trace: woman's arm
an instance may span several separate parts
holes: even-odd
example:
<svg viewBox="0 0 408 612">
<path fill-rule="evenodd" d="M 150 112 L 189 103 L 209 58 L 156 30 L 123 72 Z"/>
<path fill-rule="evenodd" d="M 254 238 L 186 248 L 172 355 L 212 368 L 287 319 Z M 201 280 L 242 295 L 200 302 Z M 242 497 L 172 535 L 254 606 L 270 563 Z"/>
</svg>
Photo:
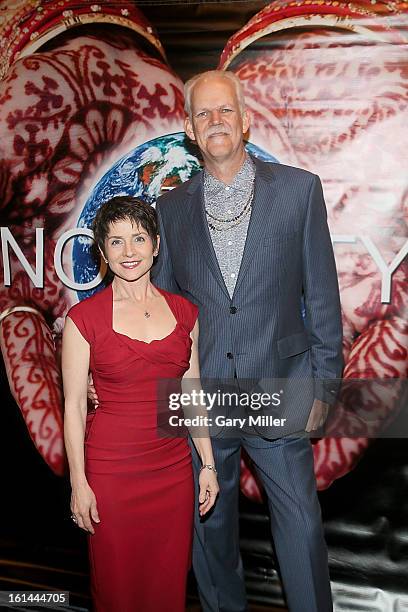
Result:
<svg viewBox="0 0 408 612">
<path fill-rule="evenodd" d="M 91 518 L 99 523 L 95 497 L 86 479 L 84 465 L 84 442 L 87 407 L 87 385 L 90 355 L 90 348 L 88 343 L 83 337 L 71 319 L 67 316 L 64 329 L 62 348 L 62 369 L 64 396 L 65 400 L 64 427 L 65 446 L 69 465 L 72 491 L 71 504 L 71 510 L 77 521 L 78 526 L 94 534 Z"/>
<path fill-rule="evenodd" d="M 219 491 L 218 483 L 216 475 L 214 459 L 211 441 L 207 426 L 190 428 L 190 434 L 203 466 L 213 466 L 214 469 L 203 467 L 200 472 L 199 477 L 199 492 L 200 514 L 204 515 L 214 504 Z M 199 327 L 197 320 L 191 334 L 192 344 L 190 362 L 190 366 L 183 376 L 182 384 L 183 392 L 190 393 L 193 386 L 195 390 L 200 391 L 201 387 L 200 382 L 200 374 L 198 350 Z M 194 408 L 194 416 L 201 416 L 206 417 L 208 414 L 205 406 Z M 183 412 L 188 413 L 190 409 L 186 408 Z"/>
</svg>

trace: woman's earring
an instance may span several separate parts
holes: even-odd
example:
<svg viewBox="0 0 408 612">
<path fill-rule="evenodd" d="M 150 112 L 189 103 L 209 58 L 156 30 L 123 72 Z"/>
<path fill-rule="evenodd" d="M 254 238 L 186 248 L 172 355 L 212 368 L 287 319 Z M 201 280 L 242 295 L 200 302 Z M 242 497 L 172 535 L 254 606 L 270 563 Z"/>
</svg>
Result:
<svg viewBox="0 0 408 612">
<path fill-rule="evenodd" d="M 105 263 L 108 263 L 108 261 L 105 256 L 101 248 L 99 247 L 98 246 L 100 254 Z"/>
</svg>

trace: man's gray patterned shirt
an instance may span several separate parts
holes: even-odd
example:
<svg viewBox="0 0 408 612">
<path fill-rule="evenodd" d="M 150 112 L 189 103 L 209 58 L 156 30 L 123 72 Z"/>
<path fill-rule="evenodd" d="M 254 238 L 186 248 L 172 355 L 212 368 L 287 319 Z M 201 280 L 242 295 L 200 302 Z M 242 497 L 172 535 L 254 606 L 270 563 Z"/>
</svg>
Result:
<svg viewBox="0 0 408 612">
<path fill-rule="evenodd" d="M 207 213 L 207 219 L 214 249 L 223 278 L 229 293 L 232 298 L 238 275 L 244 249 L 252 206 L 248 206 L 253 190 L 255 175 L 255 166 L 248 155 L 241 168 L 229 186 L 225 184 L 204 170 L 204 198 L 205 208 L 208 213 L 217 219 L 231 220 L 230 222 L 222 223 L 213 219 Z M 245 206 L 248 211 L 236 220 L 231 221 L 240 214 Z M 212 229 L 211 225 L 221 228 L 222 232 Z"/>
</svg>

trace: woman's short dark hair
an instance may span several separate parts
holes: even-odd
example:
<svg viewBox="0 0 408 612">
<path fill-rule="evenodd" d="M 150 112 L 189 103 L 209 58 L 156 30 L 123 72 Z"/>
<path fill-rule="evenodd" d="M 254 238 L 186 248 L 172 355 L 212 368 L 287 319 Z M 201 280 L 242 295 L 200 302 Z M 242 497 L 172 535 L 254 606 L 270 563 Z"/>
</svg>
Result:
<svg viewBox="0 0 408 612">
<path fill-rule="evenodd" d="M 120 221 L 129 220 L 132 224 L 139 226 L 145 230 L 152 240 L 153 248 L 156 248 L 157 244 L 158 225 L 156 212 L 154 208 L 139 198 L 125 195 L 126 196 L 116 196 L 103 203 L 97 211 L 93 224 L 94 239 L 97 246 L 99 246 L 104 254 L 104 244 L 109 232 L 111 224 Z"/>
</svg>

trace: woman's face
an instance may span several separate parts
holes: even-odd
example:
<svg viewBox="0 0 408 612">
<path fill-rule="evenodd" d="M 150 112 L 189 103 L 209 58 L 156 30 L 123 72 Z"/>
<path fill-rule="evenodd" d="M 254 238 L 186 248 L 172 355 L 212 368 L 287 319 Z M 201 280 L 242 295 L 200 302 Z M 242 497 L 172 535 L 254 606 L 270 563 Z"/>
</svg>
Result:
<svg viewBox="0 0 408 612">
<path fill-rule="evenodd" d="M 142 277 L 150 271 L 153 263 L 153 257 L 158 254 L 159 240 L 159 236 L 157 236 L 157 246 L 154 247 L 152 239 L 146 230 L 139 224 L 137 225 L 129 220 L 122 220 L 110 224 L 109 231 L 104 243 L 105 257 L 108 261 L 109 266 L 112 272 L 117 276 L 127 281 L 133 282 Z"/>
</svg>

